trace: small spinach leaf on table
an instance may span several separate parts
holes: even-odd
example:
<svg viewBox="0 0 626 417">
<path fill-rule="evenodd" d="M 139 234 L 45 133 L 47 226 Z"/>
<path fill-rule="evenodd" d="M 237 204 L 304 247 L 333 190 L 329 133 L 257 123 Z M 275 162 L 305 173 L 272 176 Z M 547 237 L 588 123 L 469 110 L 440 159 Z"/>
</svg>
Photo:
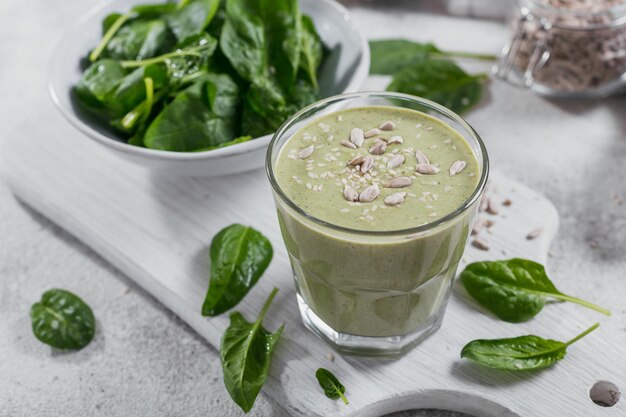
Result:
<svg viewBox="0 0 626 417">
<path fill-rule="evenodd" d="M 392 75 L 406 67 L 423 61 L 427 59 L 431 53 L 441 51 L 431 43 L 419 43 L 401 39 L 391 39 L 389 40 L 382 40 L 370 41 L 371 60 L 370 71 L 371 74 Z"/>
<path fill-rule="evenodd" d="M 220 0 L 190 0 L 188 1 L 179 3 L 181 6 L 174 11 L 163 16 L 169 27 L 176 37 L 179 42 L 183 42 L 193 36 L 201 34 L 210 23 L 217 11 L 220 4 Z"/>
<path fill-rule="evenodd" d="M 568 342 L 563 342 L 547 339 L 532 335 L 503 339 L 481 339 L 470 342 L 462 349 L 461 357 L 481 365 L 497 369 L 513 371 L 535 370 L 548 367 L 565 357 L 567 347 L 579 340 L 597 328 L 600 324 L 596 324 Z"/>
<path fill-rule="evenodd" d="M 226 389 L 236 404 L 247 413 L 251 410 L 258 395 L 268 375 L 271 357 L 284 328 L 284 324 L 274 333 L 268 332 L 262 325 L 263 320 L 272 301 L 279 289 L 274 288 L 264 305 L 255 323 L 248 322 L 239 312 L 231 313 L 230 318 L 230 323 L 221 340 L 220 355 Z"/>
<path fill-rule="evenodd" d="M 471 296 L 501 319 L 510 322 L 522 322 L 530 319 L 540 312 L 545 304 L 547 298 L 554 298 L 560 300 L 573 302 L 595 310 L 604 314 L 610 315 L 610 311 L 580 299 L 563 294 L 554 285 L 548 277 L 542 264 L 528 260 L 516 258 L 509 260 L 473 263 L 467 266 L 460 276 L 464 286 Z"/>
<path fill-rule="evenodd" d="M 391 83 L 386 90 L 419 96 L 436 102 L 457 113 L 462 113 L 480 101 L 482 93 L 482 84 L 487 78 L 487 74 L 472 75 L 468 74 L 457 65 L 452 62 L 443 60 L 429 60 L 416 62 L 404 68 L 399 72 L 395 74 Z"/>
<path fill-rule="evenodd" d="M 30 314 L 32 323 L 32 329 L 35 336 L 42 342 L 58 349 L 83 349 L 94 337 L 96 325 L 92 310 L 82 299 L 69 291 L 58 289 L 52 289 L 44 293 L 40 302 L 35 303 L 31 308 Z"/>
<path fill-rule="evenodd" d="M 316 377 L 320 385 L 324 390 L 325 395 L 329 398 L 335 400 L 341 398 L 345 405 L 350 404 L 345 396 L 345 388 L 335 376 L 332 372 L 324 368 L 319 368 L 316 372 Z"/>
<path fill-rule="evenodd" d="M 234 224 L 223 229 L 214 237 L 210 248 L 211 270 L 210 285 L 202 309 L 202 314 L 206 316 L 216 316 L 236 306 L 256 283 L 268 267 L 273 255 L 272 245 L 267 238 L 253 228 L 238 224 Z"/>
</svg>

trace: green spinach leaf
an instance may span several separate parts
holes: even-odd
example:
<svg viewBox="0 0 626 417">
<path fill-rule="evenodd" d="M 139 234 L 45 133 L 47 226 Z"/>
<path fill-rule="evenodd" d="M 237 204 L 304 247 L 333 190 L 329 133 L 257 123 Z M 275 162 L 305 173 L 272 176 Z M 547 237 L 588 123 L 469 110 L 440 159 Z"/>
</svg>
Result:
<svg viewBox="0 0 626 417">
<path fill-rule="evenodd" d="M 111 39 L 108 43 L 106 49 L 108 57 L 118 60 L 140 60 L 152 57 L 161 53 L 173 46 L 173 40 L 166 24 L 161 20 L 155 19 L 153 20 L 134 20 L 122 27 Z"/>
<path fill-rule="evenodd" d="M 428 59 L 429 55 L 434 52 L 440 52 L 440 50 L 431 43 L 421 43 L 400 39 L 391 39 L 387 40 L 380 40 L 370 41 L 371 61 L 370 70 L 370 74 L 393 75 L 404 68 Z"/>
<path fill-rule="evenodd" d="M 483 339 L 470 342 L 462 349 L 461 357 L 482 365 L 493 368 L 512 371 L 535 370 L 550 366 L 565 357 L 567 347 L 579 340 L 597 328 L 600 324 L 596 324 L 568 342 L 563 342 L 547 339 L 532 335 L 522 336 L 514 338 L 489 340 Z"/>
<path fill-rule="evenodd" d="M 211 274 L 210 285 L 202 309 L 202 314 L 206 316 L 216 316 L 236 306 L 256 283 L 270 264 L 273 254 L 272 246 L 268 239 L 259 232 L 252 228 L 238 224 L 233 224 L 221 230 L 213 239 L 210 250 L 211 266 Z"/>
<path fill-rule="evenodd" d="M 176 37 L 179 42 L 183 42 L 193 36 L 200 35 L 210 23 L 218 9 L 221 0 L 190 0 L 181 2 L 176 10 L 164 16 L 169 27 Z"/>
<path fill-rule="evenodd" d="M 226 17 L 222 29 L 220 40 L 220 48 L 240 76 L 247 81 L 253 81 L 259 78 L 267 78 L 269 73 L 268 64 L 267 43 L 263 23 L 260 16 L 253 13 L 256 8 L 253 0 L 226 0 Z"/>
<path fill-rule="evenodd" d="M 350 404 L 345 396 L 345 388 L 335 376 L 328 370 L 323 368 L 319 368 L 316 372 L 316 377 L 320 385 L 323 389 L 326 396 L 331 399 L 335 400 L 341 398 L 345 405 Z"/>
<path fill-rule="evenodd" d="M 323 56 L 323 45 L 312 20 L 309 16 L 302 15 L 302 39 L 300 65 L 303 68 L 315 90 L 318 90 L 317 70 L 321 63 Z"/>
<path fill-rule="evenodd" d="M 297 0 L 260 0 L 261 11 L 266 33 L 269 61 L 274 70 L 275 77 L 282 88 L 286 91 L 295 80 L 300 65 L 303 37 L 302 20 Z"/>
<path fill-rule="evenodd" d="M 487 79 L 487 74 L 472 75 L 468 74 L 453 62 L 436 60 L 417 61 L 394 75 L 393 79 L 387 90 L 419 96 L 436 102 L 458 113 L 464 112 L 479 102 L 482 94 L 482 82 Z"/>
<path fill-rule="evenodd" d="M 144 139 L 145 146 L 154 149 L 182 152 L 194 151 L 220 145 L 229 142 L 238 136 L 236 130 L 236 118 L 222 116 L 236 114 L 239 104 L 239 90 L 236 84 L 225 74 L 207 74 L 177 95 L 152 122 L 146 132 Z"/>
<path fill-rule="evenodd" d="M 467 266 L 460 276 L 464 286 L 471 296 L 501 319 L 510 322 L 521 322 L 529 320 L 541 311 L 548 297 L 579 304 L 610 316 L 610 311 L 580 299 L 566 295 L 560 292 L 549 279 L 543 266 L 533 261 L 516 258 L 509 260 L 473 263 Z"/>
<path fill-rule="evenodd" d="M 42 342 L 58 349 L 82 349 L 94 338 L 96 323 L 92 310 L 82 299 L 69 291 L 58 289 L 51 289 L 43 294 L 41 301 L 32 305 L 30 313 L 34 335 Z"/>
<path fill-rule="evenodd" d="M 77 96 L 82 103 L 88 107 L 96 109 L 101 108 L 105 108 L 109 98 L 115 91 L 121 81 L 126 75 L 125 71 L 118 62 L 108 59 L 102 59 L 90 65 L 85 72 L 74 90 Z"/>
<path fill-rule="evenodd" d="M 236 312 L 230 315 L 230 325 L 226 330 L 221 341 L 220 354 L 224 377 L 225 386 L 231 397 L 238 406 L 247 413 L 251 410 L 268 374 L 272 354 L 284 328 L 284 324 L 274 333 L 270 333 L 262 326 L 262 322 L 273 299 L 278 291 L 275 287 L 264 305 L 258 318 L 254 323 L 249 323 L 240 313 Z"/>
</svg>

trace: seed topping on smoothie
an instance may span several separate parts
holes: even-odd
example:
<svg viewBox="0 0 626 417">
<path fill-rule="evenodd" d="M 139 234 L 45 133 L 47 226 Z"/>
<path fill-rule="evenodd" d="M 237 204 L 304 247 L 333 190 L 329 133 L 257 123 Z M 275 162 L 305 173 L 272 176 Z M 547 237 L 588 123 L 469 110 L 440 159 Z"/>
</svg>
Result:
<svg viewBox="0 0 626 417">
<path fill-rule="evenodd" d="M 328 222 L 346 227 L 369 230 L 395 230 L 414 227 L 431 222 L 453 211 L 469 198 L 478 183 L 478 163 L 473 152 L 463 137 L 439 120 L 418 111 L 388 107 L 366 107 L 347 110 L 326 116 L 300 130 L 287 141 L 282 149 L 276 168 L 278 183 L 288 197 L 309 214 Z"/>
</svg>

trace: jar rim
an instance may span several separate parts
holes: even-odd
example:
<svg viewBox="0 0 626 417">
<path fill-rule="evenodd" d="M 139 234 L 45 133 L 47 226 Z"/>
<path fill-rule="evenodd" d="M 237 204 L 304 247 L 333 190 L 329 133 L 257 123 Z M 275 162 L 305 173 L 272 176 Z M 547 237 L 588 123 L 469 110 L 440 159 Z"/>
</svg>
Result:
<svg viewBox="0 0 626 417">
<path fill-rule="evenodd" d="M 485 145 L 478 133 L 461 117 L 447 108 L 427 99 L 411 95 L 392 92 L 383 92 L 368 91 L 362 92 L 341 94 L 320 100 L 304 108 L 289 118 L 274 134 L 268 148 L 266 155 L 266 172 L 273 190 L 278 197 L 292 210 L 306 219 L 326 228 L 340 232 L 363 236 L 388 237 L 417 234 L 433 230 L 457 218 L 471 208 L 485 190 L 489 174 L 489 159 Z M 309 213 L 298 206 L 286 195 L 280 186 L 274 174 L 274 164 L 272 160 L 273 152 L 280 138 L 285 135 L 289 128 L 310 112 L 330 104 L 348 100 L 361 99 L 365 98 L 400 99 L 420 104 L 428 107 L 442 115 L 449 118 L 463 127 L 476 143 L 482 159 L 482 165 L 480 173 L 480 178 L 472 194 L 454 210 L 446 215 L 434 221 L 418 226 L 402 229 L 383 231 L 374 231 L 358 229 L 337 225 L 321 219 Z"/>
<path fill-rule="evenodd" d="M 593 23 L 586 26 L 582 26 L 566 23 L 568 22 L 549 22 L 555 27 L 566 28 L 572 30 L 591 30 L 604 29 L 616 27 L 626 24 L 626 0 L 619 4 L 616 4 L 599 10 L 581 9 L 574 9 L 550 6 L 543 0 L 521 0 L 520 4 L 522 8 L 526 8 L 529 13 L 536 12 L 540 13 L 543 17 L 555 18 L 562 17 L 585 18 L 598 17 L 609 17 L 610 19 L 605 23 Z"/>
</svg>

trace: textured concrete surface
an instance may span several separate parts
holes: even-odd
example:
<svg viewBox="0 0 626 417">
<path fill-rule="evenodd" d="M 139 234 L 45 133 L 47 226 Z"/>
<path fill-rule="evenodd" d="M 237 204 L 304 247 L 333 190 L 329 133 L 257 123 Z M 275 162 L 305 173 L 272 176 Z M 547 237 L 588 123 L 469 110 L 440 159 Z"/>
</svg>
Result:
<svg viewBox="0 0 626 417">
<path fill-rule="evenodd" d="M 217 353 L 171 313 L 70 236 L 14 200 L 4 185 L 0 187 L 0 416 L 122 416 L 139 415 L 162 416 L 237 416 L 242 414 L 230 400 L 223 386 Z M 488 144 L 494 168 L 549 195 L 561 213 L 562 223 L 549 268 L 565 292 L 582 295 L 615 311 L 611 320 L 590 314 L 589 321 L 600 319 L 626 343 L 626 314 L 624 300 L 626 292 L 626 204 L 619 204 L 626 195 L 626 98 L 622 97 L 599 101 L 552 102 L 495 82 L 485 104 L 467 117 Z M 0 1 L 0 111 L 0 134 L 5 146 L 10 146 L 12 138 L 6 134 L 20 121 L 28 118 L 34 123 L 45 123 L 46 115 L 29 113 L 29 103 L 45 99 L 46 65 L 52 46 L 71 21 L 91 8 L 96 0 L 49 2 L 41 0 L 11 1 Z M 93 307 L 99 323 L 95 341 L 78 353 L 59 353 L 33 338 L 27 311 L 47 288 L 64 287 L 81 295 Z M 412 28 L 406 1 L 352 3 L 355 20 L 363 23 L 372 37 L 382 36 L 392 28 L 396 35 L 429 40 L 425 34 L 436 30 L 436 19 L 431 27 Z M 448 48 L 488 51 L 501 42 L 498 38 L 487 38 L 479 45 L 470 45 L 460 25 L 459 32 L 447 37 Z M 283 416 L 287 414 L 276 404 L 261 394 L 252 416 Z M 398 414 L 404 417 L 459 417 L 456 413 L 416 411 Z M 388 16 L 373 15 L 385 11 Z"/>
</svg>

